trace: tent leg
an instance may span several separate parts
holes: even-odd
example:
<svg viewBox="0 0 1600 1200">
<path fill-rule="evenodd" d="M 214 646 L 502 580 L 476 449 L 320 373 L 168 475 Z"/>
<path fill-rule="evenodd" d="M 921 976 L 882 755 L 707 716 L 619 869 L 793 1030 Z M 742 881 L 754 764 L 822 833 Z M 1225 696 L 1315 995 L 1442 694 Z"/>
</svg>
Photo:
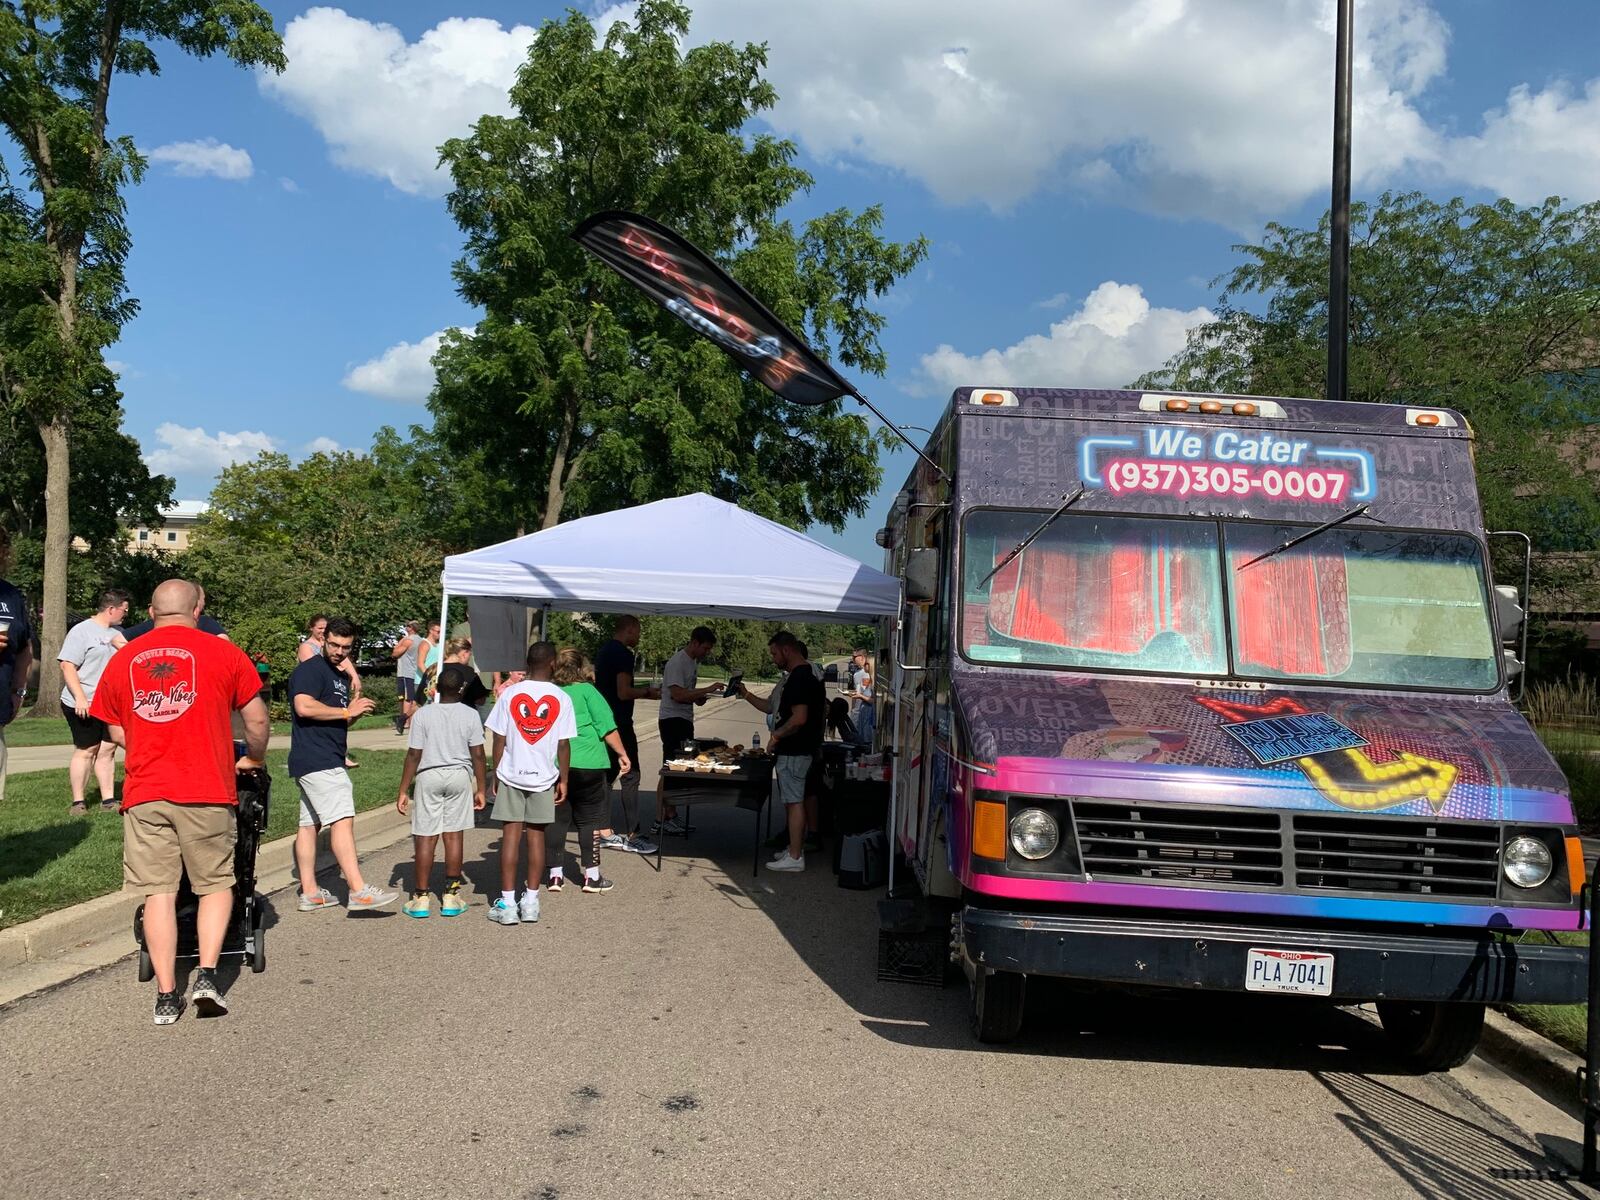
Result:
<svg viewBox="0 0 1600 1200">
<path fill-rule="evenodd" d="M 539 635 L 538 640 L 543 641 L 547 640 L 548 634 L 548 620 L 551 607 L 547 604 L 540 608 L 539 631 Z"/>
<path fill-rule="evenodd" d="M 439 648 L 441 652 L 440 657 L 440 670 L 443 670 L 443 647 L 449 636 L 448 617 L 449 593 L 447 589 L 442 589 L 442 598 L 439 622 L 440 630 Z M 438 698 L 437 689 L 434 698 Z"/>
</svg>

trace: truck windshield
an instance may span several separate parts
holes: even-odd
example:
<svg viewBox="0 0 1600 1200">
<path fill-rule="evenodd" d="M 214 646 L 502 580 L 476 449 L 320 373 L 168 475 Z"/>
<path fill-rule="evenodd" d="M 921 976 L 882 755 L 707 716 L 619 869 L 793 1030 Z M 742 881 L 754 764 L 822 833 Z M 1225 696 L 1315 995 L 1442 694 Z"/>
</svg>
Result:
<svg viewBox="0 0 1600 1200">
<path fill-rule="evenodd" d="M 1464 534 L 1392 531 L 1348 524 L 1330 528 L 1267 558 L 1260 557 L 1314 528 L 1307 525 L 1068 513 L 985 583 L 984 579 L 1005 554 L 1039 524 L 1039 512 L 983 509 L 970 512 L 963 527 L 961 649 L 971 661 L 1213 677 L 1296 680 L 1388 688 L 1488 691 L 1498 686 L 1498 663 L 1480 544 Z"/>
<path fill-rule="evenodd" d="M 1281 553 L 1245 567 L 1245 563 L 1305 531 L 1303 526 L 1229 522 L 1226 527 L 1234 661 L 1237 675 L 1360 684 L 1378 687 L 1471 690 L 1492 690 L 1498 683 L 1497 649 L 1487 606 L 1483 562 L 1478 542 L 1460 534 L 1399 532 L 1347 526 L 1329 529 Z"/>
<path fill-rule="evenodd" d="M 1226 674 L 1227 662 L 1218 526 L 1212 522 L 1067 513 L 985 583 L 984 578 L 1015 545 L 1038 526 L 1040 513 L 980 509 L 966 518 L 963 563 L 963 640 L 965 652 L 972 660 L 1200 675 Z"/>
</svg>

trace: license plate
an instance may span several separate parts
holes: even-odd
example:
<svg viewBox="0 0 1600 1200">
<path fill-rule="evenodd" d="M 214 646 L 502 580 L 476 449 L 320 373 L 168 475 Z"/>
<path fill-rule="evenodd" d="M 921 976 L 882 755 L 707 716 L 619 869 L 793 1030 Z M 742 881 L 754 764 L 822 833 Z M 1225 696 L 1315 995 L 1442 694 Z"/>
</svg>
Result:
<svg viewBox="0 0 1600 1200">
<path fill-rule="evenodd" d="M 1323 996 L 1331 995 L 1335 955 L 1328 953 L 1250 948 L 1247 952 L 1245 987 L 1247 991 Z"/>
</svg>

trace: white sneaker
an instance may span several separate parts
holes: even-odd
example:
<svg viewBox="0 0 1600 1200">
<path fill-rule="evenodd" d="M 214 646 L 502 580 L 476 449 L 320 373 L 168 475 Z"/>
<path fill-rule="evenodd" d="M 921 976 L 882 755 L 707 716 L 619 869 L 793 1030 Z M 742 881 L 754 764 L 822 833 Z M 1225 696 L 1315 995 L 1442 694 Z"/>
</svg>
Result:
<svg viewBox="0 0 1600 1200">
<path fill-rule="evenodd" d="M 521 921 L 527 923 L 534 923 L 538 921 L 540 916 L 540 902 L 536 892 L 528 891 L 523 893 L 518 903 L 517 914 Z"/>
<path fill-rule="evenodd" d="M 800 872 L 805 869 L 804 856 L 798 858 L 792 857 L 786 849 L 776 858 L 766 864 L 767 868 L 774 871 L 791 872 Z"/>
<path fill-rule="evenodd" d="M 503 925 L 515 925 L 519 923 L 519 919 L 516 907 L 506 903 L 503 897 L 499 897 L 489 906 L 487 915 L 490 920 Z"/>
</svg>

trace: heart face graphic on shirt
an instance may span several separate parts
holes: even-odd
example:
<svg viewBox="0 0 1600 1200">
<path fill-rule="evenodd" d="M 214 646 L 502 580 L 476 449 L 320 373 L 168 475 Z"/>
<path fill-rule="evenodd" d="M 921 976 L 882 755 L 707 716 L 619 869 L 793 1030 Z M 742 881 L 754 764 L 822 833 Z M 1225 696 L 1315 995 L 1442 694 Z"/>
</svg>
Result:
<svg viewBox="0 0 1600 1200">
<path fill-rule="evenodd" d="M 511 700 L 510 711 L 513 722 L 524 740 L 530 745 L 537 744 L 549 731 L 561 712 L 560 700 L 553 696 L 546 696 L 535 699 L 526 695 L 517 695 Z"/>
</svg>

